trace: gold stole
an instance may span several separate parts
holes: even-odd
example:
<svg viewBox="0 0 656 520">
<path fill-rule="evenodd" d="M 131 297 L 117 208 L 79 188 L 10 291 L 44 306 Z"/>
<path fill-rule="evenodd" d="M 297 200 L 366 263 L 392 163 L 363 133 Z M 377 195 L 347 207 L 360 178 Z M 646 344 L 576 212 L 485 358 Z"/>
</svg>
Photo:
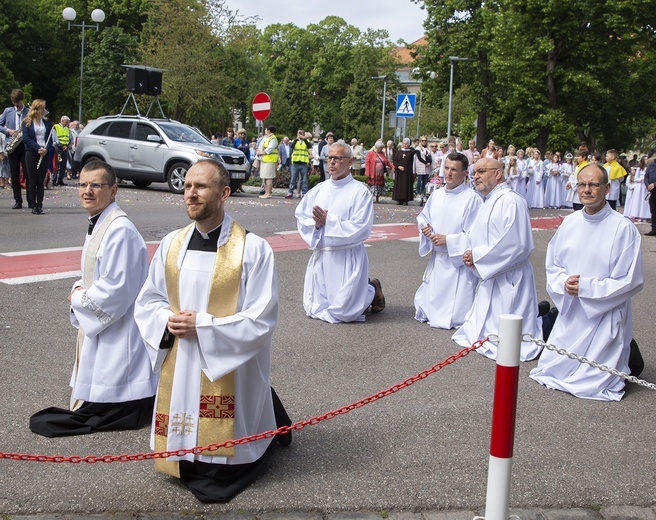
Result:
<svg viewBox="0 0 656 520">
<path fill-rule="evenodd" d="M 106 232 L 113 221 L 121 217 L 127 217 L 126 213 L 119 209 L 115 209 L 105 218 L 103 222 L 98 228 L 94 236 L 89 241 L 85 250 L 84 263 L 84 270 L 82 274 L 83 287 L 86 291 L 93 283 L 93 276 L 99 248 Z M 77 374 L 81 352 L 85 335 L 83 328 L 79 326 L 76 344 L 75 372 L 77 380 Z M 74 399 L 71 395 L 70 404 L 70 410 L 74 411 L 80 408 L 85 401 Z"/>
<path fill-rule="evenodd" d="M 218 248 L 212 276 L 208 299 L 207 312 L 216 317 L 223 317 L 236 314 L 241 278 L 243 256 L 245 241 L 245 229 L 233 221 L 227 242 Z M 234 371 L 213 382 L 201 371 L 201 385 L 197 445 L 202 446 L 234 439 L 234 408 L 235 404 L 234 387 Z M 190 418 L 170 417 L 171 397 L 178 346 L 177 337 L 162 366 L 158 389 L 155 422 L 155 451 L 167 451 L 167 438 L 169 427 L 184 428 L 184 423 Z M 179 294 L 179 269 L 177 263 L 180 252 L 187 236 L 194 223 L 176 233 L 166 256 L 165 275 L 170 308 L 175 313 L 180 313 Z M 179 463 L 160 458 L 155 461 L 156 470 L 179 478 Z M 203 455 L 220 456 L 234 456 L 236 450 L 232 447 L 202 452 Z"/>
</svg>

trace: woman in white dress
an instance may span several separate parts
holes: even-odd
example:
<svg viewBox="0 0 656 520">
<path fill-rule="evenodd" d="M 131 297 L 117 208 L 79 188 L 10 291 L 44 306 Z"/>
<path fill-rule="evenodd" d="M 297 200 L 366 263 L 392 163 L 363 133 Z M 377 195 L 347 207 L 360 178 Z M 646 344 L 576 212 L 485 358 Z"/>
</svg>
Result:
<svg viewBox="0 0 656 520">
<path fill-rule="evenodd" d="M 648 192 L 644 183 L 644 179 L 646 168 L 646 156 L 642 156 L 637 167 L 631 167 L 629 176 L 626 182 L 627 191 L 626 195 L 626 199 L 624 207 L 624 215 L 639 221 L 643 221 L 651 218 L 651 215 L 648 198 L 647 199 Z"/>
<path fill-rule="evenodd" d="M 544 208 L 544 191 L 542 187 L 542 179 L 544 171 L 543 164 L 540 151 L 536 148 L 533 152 L 533 158 L 530 159 L 527 172 L 529 180 L 527 186 L 527 201 L 530 208 Z"/>
</svg>

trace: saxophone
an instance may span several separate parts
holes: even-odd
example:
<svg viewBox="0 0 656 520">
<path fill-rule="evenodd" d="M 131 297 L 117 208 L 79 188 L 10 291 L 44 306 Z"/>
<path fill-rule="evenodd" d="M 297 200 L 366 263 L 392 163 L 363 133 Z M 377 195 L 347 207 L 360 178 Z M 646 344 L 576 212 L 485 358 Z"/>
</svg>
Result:
<svg viewBox="0 0 656 520">
<path fill-rule="evenodd" d="M 12 135 L 6 146 L 6 150 L 7 154 L 12 154 L 21 143 L 23 138 L 22 135 L 22 128 L 12 134 Z"/>
</svg>

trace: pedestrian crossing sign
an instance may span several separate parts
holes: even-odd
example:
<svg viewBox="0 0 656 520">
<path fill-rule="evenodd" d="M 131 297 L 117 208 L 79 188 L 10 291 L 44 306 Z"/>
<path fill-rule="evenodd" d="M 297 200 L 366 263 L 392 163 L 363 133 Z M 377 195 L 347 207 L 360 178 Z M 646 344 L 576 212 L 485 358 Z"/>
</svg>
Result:
<svg viewBox="0 0 656 520">
<path fill-rule="evenodd" d="M 407 117 L 411 118 L 415 116 L 416 94 L 407 94 L 397 94 L 397 98 L 396 117 Z"/>
</svg>

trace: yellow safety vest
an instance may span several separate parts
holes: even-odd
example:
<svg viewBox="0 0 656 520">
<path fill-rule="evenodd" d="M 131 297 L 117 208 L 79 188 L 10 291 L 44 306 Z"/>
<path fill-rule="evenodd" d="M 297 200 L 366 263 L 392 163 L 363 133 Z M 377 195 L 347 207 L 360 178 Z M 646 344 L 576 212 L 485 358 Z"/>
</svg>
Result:
<svg viewBox="0 0 656 520">
<path fill-rule="evenodd" d="M 54 126 L 60 146 L 68 146 L 70 142 L 70 129 L 63 127 L 60 123 L 54 124 Z"/>
<path fill-rule="evenodd" d="M 291 159 L 292 163 L 302 163 L 309 164 L 309 150 L 307 145 L 304 140 L 298 140 L 294 145 L 293 151 L 291 155 Z"/>
<path fill-rule="evenodd" d="M 278 150 L 276 146 L 270 153 L 262 156 L 262 161 L 265 163 L 276 163 L 278 160 Z M 271 140 L 276 139 L 277 142 L 277 137 L 273 133 L 264 139 L 262 147 L 263 150 L 266 150 Z"/>
</svg>

